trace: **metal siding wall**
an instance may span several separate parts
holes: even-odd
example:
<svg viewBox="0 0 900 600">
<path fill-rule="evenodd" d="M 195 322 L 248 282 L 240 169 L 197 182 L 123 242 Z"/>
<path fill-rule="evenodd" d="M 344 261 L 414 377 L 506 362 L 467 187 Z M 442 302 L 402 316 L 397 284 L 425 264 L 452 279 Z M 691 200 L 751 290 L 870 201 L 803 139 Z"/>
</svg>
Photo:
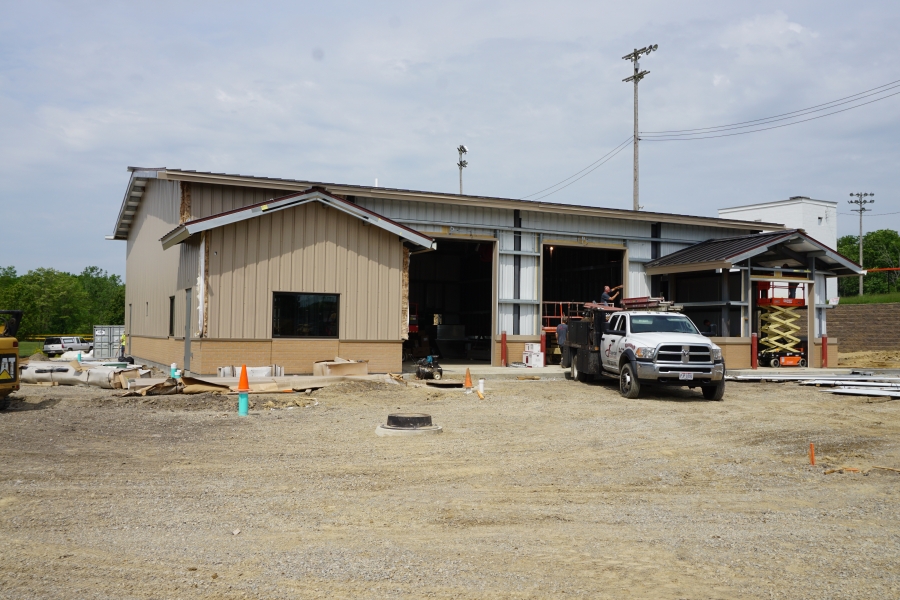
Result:
<svg viewBox="0 0 900 600">
<path fill-rule="evenodd" d="M 191 183 L 191 218 L 196 219 L 218 214 L 286 195 L 291 193 L 283 190 L 269 190 L 261 188 L 232 187 L 227 186 Z"/>
<path fill-rule="evenodd" d="M 126 320 L 128 316 L 128 304 L 132 305 L 131 322 L 126 324 L 131 335 L 165 337 L 168 333 L 169 297 L 175 295 L 177 300 L 176 286 L 181 251 L 175 247 L 164 251 L 159 239 L 179 224 L 180 190 L 178 182 L 171 181 L 149 180 L 142 200 L 135 215 L 127 243 L 126 274 Z M 183 292 L 182 295 L 181 331 L 183 336 Z"/>
<path fill-rule="evenodd" d="M 629 252 L 629 260 L 640 259 L 651 259 L 651 242 L 629 242 L 627 245 Z"/>
<path fill-rule="evenodd" d="M 181 290 L 195 287 L 198 274 L 200 255 L 200 240 L 198 234 L 196 238 L 179 245 L 179 262 L 176 283 L 176 289 Z"/>
<path fill-rule="evenodd" d="M 746 235 L 747 231 L 701 226 L 693 226 L 676 224 L 662 223 L 661 232 L 660 257 L 667 255 L 690 246 L 694 243 L 705 241 L 711 239 L 716 239 Z M 689 242 L 665 242 L 666 238 L 670 239 L 689 240 Z"/>
<path fill-rule="evenodd" d="M 629 265 L 629 287 L 628 291 L 630 297 L 650 296 L 649 278 L 645 273 L 643 264 L 631 262 Z"/>
<path fill-rule="evenodd" d="M 411 221 L 485 226 L 490 228 L 507 227 L 512 223 L 512 210 L 413 201 L 361 197 L 357 197 L 356 202 L 361 206 L 388 218 L 403 222 Z"/>
<path fill-rule="evenodd" d="M 336 210 L 315 202 L 210 231 L 209 337 L 214 338 L 265 339 L 271 337 L 272 293 L 278 291 L 340 294 L 340 340 L 399 340 L 402 245 L 398 237 Z"/>
<path fill-rule="evenodd" d="M 547 212 L 538 212 L 522 211 L 522 224 L 524 228 L 536 229 L 556 237 L 556 232 L 564 236 L 568 235 L 576 238 L 580 235 L 585 235 L 606 238 L 615 243 L 621 243 L 622 236 L 651 237 L 651 224 L 647 222 L 569 215 Z"/>
</svg>

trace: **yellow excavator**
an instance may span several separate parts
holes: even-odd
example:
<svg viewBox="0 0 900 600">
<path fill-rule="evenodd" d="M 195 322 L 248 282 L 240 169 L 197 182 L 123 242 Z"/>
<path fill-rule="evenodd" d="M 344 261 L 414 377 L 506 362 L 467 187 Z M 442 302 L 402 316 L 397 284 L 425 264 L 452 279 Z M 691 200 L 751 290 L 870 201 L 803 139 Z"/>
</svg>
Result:
<svg viewBox="0 0 900 600">
<path fill-rule="evenodd" d="M 23 316 L 22 311 L 0 310 L 0 410 L 6 410 L 9 405 L 9 395 L 20 388 L 18 369 L 19 347 L 16 335 Z"/>
</svg>

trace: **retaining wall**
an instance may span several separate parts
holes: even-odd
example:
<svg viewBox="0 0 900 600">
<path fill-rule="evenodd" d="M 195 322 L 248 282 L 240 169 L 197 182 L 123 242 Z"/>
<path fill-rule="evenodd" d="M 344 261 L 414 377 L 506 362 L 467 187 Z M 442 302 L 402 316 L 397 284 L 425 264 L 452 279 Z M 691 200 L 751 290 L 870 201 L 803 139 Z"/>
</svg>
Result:
<svg viewBox="0 0 900 600">
<path fill-rule="evenodd" d="M 829 338 L 836 337 L 841 340 L 841 351 L 846 352 L 873 350 L 900 350 L 900 303 L 881 304 L 839 305 L 827 311 L 827 328 Z"/>
</svg>

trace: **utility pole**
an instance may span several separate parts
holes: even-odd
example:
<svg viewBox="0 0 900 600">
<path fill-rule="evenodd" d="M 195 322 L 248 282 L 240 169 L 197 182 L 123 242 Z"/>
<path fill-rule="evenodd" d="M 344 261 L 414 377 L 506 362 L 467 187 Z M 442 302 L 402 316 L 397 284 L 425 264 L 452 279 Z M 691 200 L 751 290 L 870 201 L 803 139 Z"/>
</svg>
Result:
<svg viewBox="0 0 900 600">
<path fill-rule="evenodd" d="M 463 170 L 468 164 L 466 160 L 463 160 L 463 155 L 467 153 L 467 148 L 465 145 L 461 145 L 457 148 L 459 155 L 459 162 L 456 164 L 459 168 L 459 183 L 460 189 L 459 194 L 463 196 Z"/>
<path fill-rule="evenodd" d="M 857 199 L 848 201 L 848 203 L 857 205 L 858 209 L 850 209 L 859 213 L 859 264 L 863 267 L 863 213 L 870 209 L 865 208 L 866 204 L 874 203 L 874 199 L 870 200 L 865 200 L 866 197 L 874 197 L 874 193 L 850 193 L 850 197 L 854 197 Z M 859 295 L 863 296 L 863 275 L 859 275 Z"/>
<path fill-rule="evenodd" d="M 634 70 L 634 74 L 622 81 L 627 82 L 633 81 L 634 85 L 634 136 L 633 145 L 634 153 L 633 210 L 638 211 L 642 208 L 639 204 L 639 143 L 638 120 L 638 84 L 643 77 L 650 73 L 647 71 L 640 71 L 639 60 L 640 56 L 649 53 L 658 49 L 658 45 L 649 45 L 639 50 L 637 49 L 622 58 L 633 62 Z"/>
</svg>

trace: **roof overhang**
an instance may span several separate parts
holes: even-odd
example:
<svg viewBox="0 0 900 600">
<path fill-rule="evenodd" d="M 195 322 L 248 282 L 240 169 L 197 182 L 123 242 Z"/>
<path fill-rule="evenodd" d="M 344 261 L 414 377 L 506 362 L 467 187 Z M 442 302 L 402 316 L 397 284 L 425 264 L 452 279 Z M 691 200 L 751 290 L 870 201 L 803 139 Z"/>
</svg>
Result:
<svg viewBox="0 0 900 600">
<path fill-rule="evenodd" d="M 436 249 L 436 243 L 434 239 L 384 217 L 348 201 L 330 194 L 323 190 L 314 188 L 299 193 L 287 195 L 272 200 L 181 224 L 160 239 L 164 250 L 188 240 L 193 235 L 205 231 L 295 207 L 312 202 L 319 202 L 399 236 L 400 238 L 417 246 L 431 250 Z"/>
<path fill-rule="evenodd" d="M 701 271 L 722 268 L 730 268 L 741 266 L 747 260 L 756 259 L 766 263 L 766 253 L 775 253 L 768 261 L 775 263 L 782 262 L 786 257 L 799 261 L 815 261 L 820 270 L 825 270 L 836 276 L 856 276 L 867 273 L 862 267 L 811 237 L 801 230 L 788 230 L 779 235 L 762 237 L 760 245 L 726 256 L 721 256 L 714 260 L 674 262 L 664 265 L 655 265 L 648 263 L 645 270 L 648 275 L 655 275 Z M 699 244 L 714 243 L 720 240 L 710 240 Z M 690 247 L 674 253 L 690 251 Z"/>
<path fill-rule="evenodd" d="M 238 175 L 163 168 L 127 167 L 132 175 L 130 180 L 151 178 L 217 185 L 258 188 L 269 190 L 280 190 L 287 193 L 303 191 L 315 187 L 336 195 L 450 204 L 483 208 L 516 209 L 529 211 L 646 222 L 676 224 L 734 229 L 745 231 L 777 231 L 785 229 L 783 224 L 735 219 L 661 213 L 516 199 L 463 195 L 377 187 Z M 115 239 L 126 239 L 129 226 L 123 228 L 122 211 L 117 222 Z M 127 201 L 132 186 L 130 181 L 126 197 Z M 125 231 L 125 237 L 120 237 L 119 230 Z"/>
<path fill-rule="evenodd" d="M 130 177 L 117 219 L 114 232 L 111 236 L 105 236 L 109 240 L 127 240 L 133 220 L 145 191 L 148 180 L 157 178 L 158 169 L 151 169 L 129 167 Z"/>
</svg>

